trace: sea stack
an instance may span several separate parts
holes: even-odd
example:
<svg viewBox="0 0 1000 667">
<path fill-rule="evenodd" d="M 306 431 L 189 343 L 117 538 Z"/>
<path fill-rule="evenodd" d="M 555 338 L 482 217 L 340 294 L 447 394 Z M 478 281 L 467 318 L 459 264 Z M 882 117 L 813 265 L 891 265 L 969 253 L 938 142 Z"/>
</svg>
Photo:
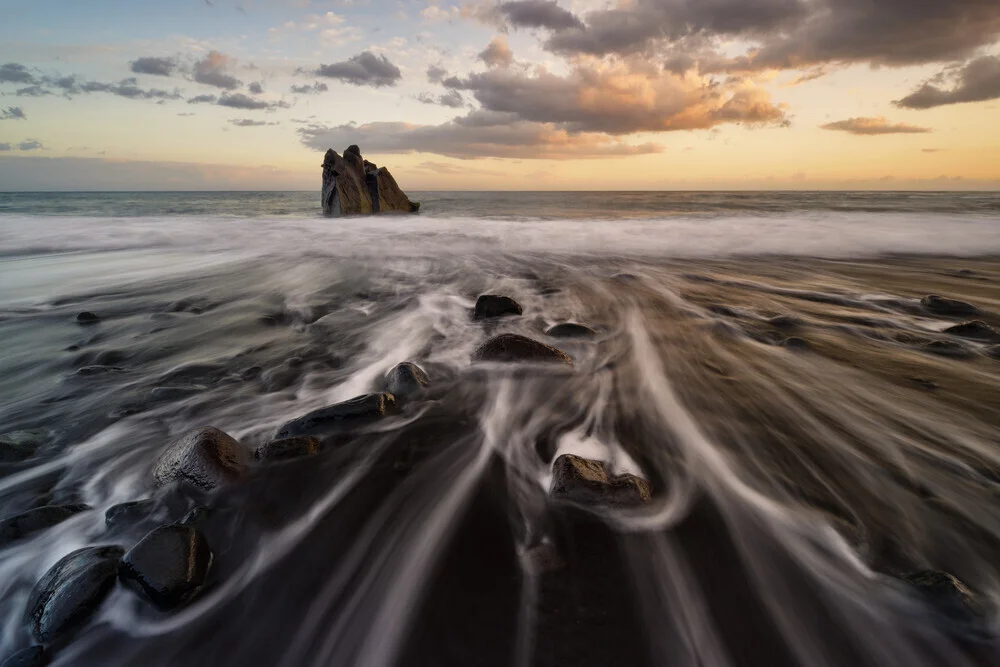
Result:
<svg viewBox="0 0 1000 667">
<path fill-rule="evenodd" d="M 419 210 L 419 203 L 411 202 L 385 167 L 380 167 L 362 158 L 360 150 L 355 144 L 347 148 L 342 156 L 332 149 L 327 151 L 323 165 L 322 204 L 324 215 L 328 217 L 338 217 L 346 215 L 367 215 L 379 213 L 411 213 Z"/>
</svg>

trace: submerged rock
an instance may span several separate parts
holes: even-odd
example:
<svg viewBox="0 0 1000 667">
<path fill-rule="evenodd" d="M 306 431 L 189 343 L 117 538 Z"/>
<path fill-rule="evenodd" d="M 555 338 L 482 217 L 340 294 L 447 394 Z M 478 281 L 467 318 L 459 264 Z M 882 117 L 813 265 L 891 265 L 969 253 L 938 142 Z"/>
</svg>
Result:
<svg viewBox="0 0 1000 667">
<path fill-rule="evenodd" d="M 48 442 L 49 437 L 47 432 L 39 430 L 21 430 L 0 435 L 0 463 L 10 463 L 23 461 L 35 455 L 38 449 Z"/>
<path fill-rule="evenodd" d="M 517 334 L 503 334 L 490 339 L 481 345 L 473 354 L 473 361 L 486 362 L 556 362 L 569 365 L 573 364 L 571 357 L 559 349 Z"/>
<path fill-rule="evenodd" d="M 423 392 L 430 384 L 429 378 L 425 371 L 413 362 L 401 362 L 388 371 L 385 377 L 385 390 L 398 398 L 405 399 L 413 397 Z"/>
<path fill-rule="evenodd" d="M 325 155 L 323 166 L 323 179 L 321 197 L 324 215 L 331 217 L 350 215 L 396 212 L 410 213 L 418 211 L 419 205 L 411 202 L 398 186 L 388 170 L 363 161 L 358 146 L 352 145 L 341 156 L 331 149 Z"/>
<path fill-rule="evenodd" d="M 903 577 L 903 581 L 910 585 L 918 595 L 951 620 L 967 623 L 972 623 L 981 618 L 982 611 L 978 601 L 970 590 L 954 576 L 944 572 L 929 570 L 913 572 Z"/>
<path fill-rule="evenodd" d="M 954 358 L 967 358 L 973 354 L 965 345 L 951 341 L 941 340 L 935 340 L 924 345 L 921 349 L 932 354 Z"/>
<path fill-rule="evenodd" d="M 618 507 L 636 506 L 647 502 L 650 498 L 649 483 L 635 475 L 627 474 L 616 476 L 610 476 L 602 462 L 567 454 L 557 458 L 553 464 L 553 476 L 549 494 L 553 497 L 591 505 L 597 504 Z"/>
<path fill-rule="evenodd" d="M 797 350 L 806 350 L 810 349 L 809 343 L 801 337 L 793 336 L 785 339 L 781 344 L 785 347 Z"/>
<path fill-rule="evenodd" d="M 241 477 L 244 473 L 247 454 L 240 443 L 221 430 L 211 427 L 204 427 L 185 436 L 170 446 L 160 457 L 154 465 L 152 473 L 155 484 L 161 486 L 175 482 L 187 482 L 205 490 L 210 490 Z"/>
<path fill-rule="evenodd" d="M 194 528 L 175 524 L 160 527 L 152 531 L 122 557 L 118 570 L 118 575 L 123 584 L 162 610 L 169 610 L 181 605 L 193 598 L 205 583 L 213 556 L 206 540 L 202 533 Z"/>
<path fill-rule="evenodd" d="M 318 453 L 320 444 L 317 438 L 310 436 L 299 436 L 283 439 L 273 440 L 263 445 L 256 450 L 255 457 L 258 461 L 272 462 L 293 459 Z"/>
<path fill-rule="evenodd" d="M 155 511 L 157 504 L 155 500 L 148 499 L 123 503 L 110 507 L 105 513 L 105 524 L 108 529 L 112 530 L 136 524 L 146 519 Z"/>
<path fill-rule="evenodd" d="M 0 667 L 43 667 L 48 664 L 48 658 L 43 647 L 35 645 L 24 649 L 14 654 L 1 663 Z"/>
<path fill-rule="evenodd" d="M 921 299 L 921 305 L 930 312 L 937 315 L 950 316 L 975 315 L 980 313 L 979 309 L 968 303 L 935 295 L 929 295 Z"/>
<path fill-rule="evenodd" d="M 114 585 L 119 560 L 125 551 L 118 546 L 101 546 L 81 549 L 71 553 L 60 560 L 40 579 L 31 592 L 25 614 L 32 635 L 37 642 L 48 643 L 64 638 L 84 623 L 101 604 Z"/>
<path fill-rule="evenodd" d="M 88 505 L 72 504 L 70 505 L 50 505 L 33 509 L 0 521 L 0 548 L 56 525 L 81 512 L 91 509 Z"/>
<path fill-rule="evenodd" d="M 308 413 L 286 423 L 279 428 L 275 437 L 279 439 L 303 435 L 326 435 L 346 427 L 363 425 L 381 418 L 395 409 L 395 396 L 387 393 L 374 393 L 361 396 Z"/>
<path fill-rule="evenodd" d="M 101 321 L 101 318 L 96 314 L 92 312 L 87 311 L 77 314 L 76 321 L 78 324 L 85 325 L 95 324 Z"/>
<path fill-rule="evenodd" d="M 984 354 L 992 359 L 996 359 L 1000 360 L 1000 345 L 994 345 L 989 347 L 984 350 Z"/>
<path fill-rule="evenodd" d="M 1000 343 L 1000 332 L 994 329 L 984 322 L 979 320 L 974 320 L 950 327 L 944 330 L 945 333 L 965 338 L 988 342 Z"/>
<path fill-rule="evenodd" d="M 561 323 L 551 327 L 545 332 L 548 337 L 565 338 L 588 339 L 596 337 L 599 332 L 585 325 L 576 323 Z"/>
<path fill-rule="evenodd" d="M 521 305 L 512 298 L 501 295 L 481 295 L 477 300 L 474 313 L 474 319 L 479 320 L 490 319 L 505 316 L 520 316 L 523 312 Z"/>
</svg>

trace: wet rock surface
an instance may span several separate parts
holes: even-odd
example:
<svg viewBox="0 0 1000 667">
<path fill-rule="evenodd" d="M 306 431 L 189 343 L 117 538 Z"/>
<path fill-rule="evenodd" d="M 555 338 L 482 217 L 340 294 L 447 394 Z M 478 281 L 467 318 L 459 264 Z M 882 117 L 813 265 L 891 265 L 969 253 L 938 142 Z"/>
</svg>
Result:
<svg viewBox="0 0 1000 667">
<path fill-rule="evenodd" d="M 19 651 L 0 663 L 0 667 L 45 667 L 48 663 L 48 658 L 43 647 L 35 645 Z"/>
<path fill-rule="evenodd" d="M 475 305 L 473 316 L 475 320 L 484 320 L 507 316 L 520 316 L 523 312 L 522 306 L 512 298 L 507 296 L 486 294 L 479 296 Z"/>
<path fill-rule="evenodd" d="M 30 594 L 25 614 L 32 635 L 38 642 L 47 643 L 63 639 L 86 622 L 101 604 L 114 585 L 117 572 L 118 562 L 124 552 L 119 546 L 100 546 L 81 549 L 71 553 L 60 560 L 40 579 Z"/>
<path fill-rule="evenodd" d="M 348 215 L 368 215 L 376 213 L 413 213 L 419 209 L 419 204 L 411 202 L 385 167 L 379 168 L 363 159 L 357 145 L 351 145 L 341 156 L 331 149 L 326 152 L 323 163 L 321 199 L 324 216 L 337 217 Z"/>
<path fill-rule="evenodd" d="M 650 498 L 649 484 L 641 478 L 630 474 L 625 474 L 617 476 L 609 475 L 604 463 L 569 454 L 557 457 L 553 464 L 550 495 L 555 498 L 591 505 L 604 505 L 614 507 L 624 507 L 637 506 L 648 502 Z"/>
<path fill-rule="evenodd" d="M 399 399 L 410 399 L 423 393 L 430 384 L 430 380 L 426 372 L 412 361 L 398 364 L 388 371 L 384 379 L 385 390 Z"/>
<path fill-rule="evenodd" d="M 1000 332 L 990 326 L 983 321 L 977 320 L 964 323 L 950 327 L 944 330 L 945 333 L 974 340 L 995 343 L 1000 343 Z"/>
<path fill-rule="evenodd" d="M 78 314 L 76 318 L 76 322 L 81 325 L 90 325 L 95 324 L 101 321 L 101 318 L 95 313 L 89 311 L 85 311 Z"/>
<path fill-rule="evenodd" d="M 395 396 L 387 393 L 374 393 L 361 396 L 311 412 L 284 424 L 277 431 L 275 437 L 281 439 L 304 435 L 314 435 L 318 436 L 329 435 L 348 428 L 362 426 L 382 418 L 395 410 Z"/>
<path fill-rule="evenodd" d="M 155 483 L 160 486 L 176 482 L 185 482 L 205 490 L 211 490 L 219 486 L 239 479 L 244 473 L 247 454 L 242 445 L 227 434 L 213 427 L 204 427 L 179 439 L 166 450 L 154 464 L 152 475 Z"/>
<path fill-rule="evenodd" d="M 20 462 L 30 458 L 48 441 L 48 435 L 45 431 L 37 430 L 14 431 L 0 436 L 0 463 Z"/>
<path fill-rule="evenodd" d="M 205 583 L 212 561 L 212 553 L 205 538 L 199 530 L 188 526 L 168 525 L 153 530 L 122 557 L 118 574 L 123 584 L 163 610 L 173 609 L 192 599 Z"/>
<path fill-rule="evenodd" d="M 105 513 L 105 525 L 110 531 L 129 527 L 148 519 L 156 509 L 157 505 L 156 501 L 151 499 L 145 499 L 118 504 L 107 509 Z"/>
<path fill-rule="evenodd" d="M 17 541 L 31 536 L 41 531 L 52 527 L 64 521 L 81 512 L 92 509 L 86 505 L 78 504 L 71 504 L 67 505 L 50 505 L 41 507 L 7 518 L 0 522 L 0 549 Z"/>
<path fill-rule="evenodd" d="M 503 334 L 490 339 L 481 345 L 473 354 L 473 361 L 484 362 L 504 362 L 508 363 L 523 362 L 536 362 L 573 364 L 571 357 L 559 349 L 517 334 Z"/>
<path fill-rule="evenodd" d="M 580 339 L 591 339 L 598 336 L 598 332 L 590 327 L 582 324 L 574 323 L 562 323 L 553 326 L 546 330 L 546 336 L 557 338 Z"/>
<path fill-rule="evenodd" d="M 921 304 L 925 309 L 933 314 L 952 317 L 956 317 L 980 314 L 980 310 L 972 304 L 965 302 L 936 295 L 929 295 L 921 299 Z"/>
<path fill-rule="evenodd" d="M 922 570 L 905 575 L 903 579 L 919 597 L 950 620 L 971 625 L 980 622 L 983 617 L 982 606 L 970 589 L 953 575 L 943 572 L 931 570 Z"/>
<path fill-rule="evenodd" d="M 318 453 L 320 448 L 320 442 L 317 438 L 310 436 L 298 436 L 283 439 L 273 440 L 259 447 L 255 452 L 255 457 L 257 461 L 271 462 L 288 460 Z"/>
</svg>

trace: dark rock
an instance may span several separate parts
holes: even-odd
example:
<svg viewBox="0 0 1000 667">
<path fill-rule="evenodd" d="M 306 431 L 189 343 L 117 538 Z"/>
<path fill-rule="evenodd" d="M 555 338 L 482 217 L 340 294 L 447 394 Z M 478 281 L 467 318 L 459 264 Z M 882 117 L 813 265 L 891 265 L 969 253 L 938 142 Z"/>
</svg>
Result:
<svg viewBox="0 0 1000 667">
<path fill-rule="evenodd" d="M 35 645 L 19 651 L 8 658 L 2 663 L 0 663 L 0 667 L 43 667 L 49 663 L 48 659 L 43 647 Z"/>
<path fill-rule="evenodd" d="M 477 300 L 474 313 L 474 320 L 480 320 L 494 318 L 508 315 L 515 316 L 521 316 L 523 311 L 521 305 L 511 298 L 506 296 L 498 295 L 482 295 Z"/>
<path fill-rule="evenodd" d="M 27 459 L 36 454 L 37 450 L 49 441 L 49 433 L 39 430 L 23 430 L 0 435 L 0 463 L 6 463 L 19 462 Z"/>
<path fill-rule="evenodd" d="M 37 583 L 31 592 L 25 614 L 32 636 L 41 643 L 48 643 L 64 638 L 84 623 L 101 604 L 114 585 L 119 560 L 125 551 L 118 546 L 100 546 L 81 549 L 69 554 L 57 562 Z"/>
<path fill-rule="evenodd" d="M 216 510 L 202 506 L 191 509 L 178 523 L 180 525 L 198 528 L 205 524 Z"/>
<path fill-rule="evenodd" d="M 964 345 L 952 341 L 936 340 L 923 345 L 921 349 L 932 354 L 954 358 L 966 358 L 972 355 L 972 352 Z"/>
<path fill-rule="evenodd" d="M 797 350 L 808 350 L 810 347 L 808 342 L 804 339 L 800 337 L 788 337 L 782 343 L 784 347 Z"/>
<path fill-rule="evenodd" d="M 622 272 L 623 273 L 618 273 L 612 276 L 612 279 L 618 282 L 627 284 L 631 284 L 640 282 L 639 277 L 635 275 L 630 273 Z"/>
<path fill-rule="evenodd" d="M 157 387 L 151 390 L 150 396 L 153 400 L 164 401 L 176 400 L 188 397 L 206 389 L 205 385 L 191 385 L 189 386 L 175 386 Z"/>
<path fill-rule="evenodd" d="M 395 397 L 390 393 L 375 393 L 357 397 L 346 401 L 316 410 L 286 423 L 278 429 L 275 437 L 279 439 L 302 435 L 326 435 L 348 427 L 363 425 L 379 419 L 395 409 Z"/>
<path fill-rule="evenodd" d="M 79 324 L 84 325 L 94 324 L 100 322 L 101 318 L 93 312 L 86 311 L 78 314 L 75 321 Z"/>
<path fill-rule="evenodd" d="M 597 336 L 598 332 L 588 326 L 576 323 L 561 323 L 551 327 L 545 332 L 547 336 L 558 338 L 566 338 L 589 339 Z"/>
<path fill-rule="evenodd" d="M 386 167 L 377 168 L 375 176 L 377 193 L 377 205 L 376 212 L 390 212 L 415 213 L 419 211 L 420 203 L 412 202 L 399 187 L 397 183 Z"/>
<path fill-rule="evenodd" d="M 923 389 L 930 391 L 938 389 L 938 384 L 931 380 L 924 378 L 914 377 L 908 379 L 915 384 Z"/>
<path fill-rule="evenodd" d="M 609 476 L 603 463 L 568 454 L 557 457 L 553 465 L 553 477 L 549 492 L 552 497 L 590 505 L 603 505 L 615 507 L 627 507 L 640 505 L 649 501 L 650 497 L 649 485 L 646 481 L 634 475 Z"/>
<path fill-rule="evenodd" d="M 794 316 L 786 315 L 778 315 L 767 320 L 768 324 L 778 329 L 787 330 L 796 329 L 802 325 L 802 321 Z"/>
<path fill-rule="evenodd" d="M 105 513 L 105 524 L 108 529 L 112 530 L 137 524 L 146 519 L 156 510 L 157 502 L 151 499 L 145 499 L 123 503 L 110 507 Z"/>
<path fill-rule="evenodd" d="M 386 168 L 380 168 L 363 160 L 357 146 L 350 146 L 342 157 L 332 150 L 327 150 L 323 165 L 323 180 L 321 197 L 324 215 L 331 217 L 350 215 L 396 212 L 408 213 L 417 211 L 419 206 L 408 199 Z"/>
<path fill-rule="evenodd" d="M 955 316 L 976 315 L 980 313 L 979 309 L 968 303 L 943 297 L 936 295 L 930 295 L 921 299 L 921 305 L 928 311 L 936 315 L 949 316 Z"/>
<path fill-rule="evenodd" d="M 30 510 L 3 520 L 0 524 L 0 548 L 56 525 L 81 512 L 91 509 L 88 505 L 49 505 Z"/>
<path fill-rule="evenodd" d="M 361 152 L 359 146 L 355 145 L 349 145 L 345 151 L 345 154 L 352 153 L 357 156 L 361 158 Z"/>
<path fill-rule="evenodd" d="M 1000 345 L 994 345 L 987 348 L 983 351 L 985 355 L 991 358 L 1000 360 Z"/>
<path fill-rule="evenodd" d="M 270 441 L 257 449 L 254 457 L 260 461 L 272 462 L 293 459 L 318 453 L 320 444 L 317 438 L 310 436 L 300 436 Z"/>
<path fill-rule="evenodd" d="M 155 483 L 160 486 L 179 481 L 188 482 L 204 490 L 211 490 L 221 485 L 239 479 L 244 472 L 247 453 L 235 439 L 218 429 L 211 427 L 205 427 L 187 435 L 174 443 L 162 454 L 154 465 L 152 473 Z"/>
<path fill-rule="evenodd" d="M 175 524 L 161 527 L 152 531 L 122 557 L 118 570 L 119 577 L 123 584 L 151 602 L 162 610 L 173 609 L 192 599 L 205 583 L 213 557 L 205 537 L 196 529 Z"/>
<path fill-rule="evenodd" d="M 979 320 L 974 320 L 950 327 L 944 330 L 945 333 L 965 338 L 994 343 L 1000 343 L 1000 332 L 994 329 L 984 322 Z"/>
<path fill-rule="evenodd" d="M 389 370 L 384 379 L 384 384 L 386 391 L 401 399 L 407 399 L 422 393 L 430 384 L 429 378 L 424 370 L 412 362 L 402 362 Z"/>
<path fill-rule="evenodd" d="M 173 386 L 188 383 L 195 381 L 212 383 L 224 376 L 227 371 L 225 367 L 219 364 L 207 363 L 190 363 L 173 368 L 162 375 L 157 380 L 158 386 Z"/>
<path fill-rule="evenodd" d="M 76 371 L 75 375 L 83 377 L 102 375 L 124 372 L 124 368 L 114 366 L 98 365 L 92 365 L 80 368 Z"/>
<path fill-rule="evenodd" d="M 982 612 L 979 602 L 973 594 L 963 583 L 953 576 L 945 572 L 926 570 L 912 573 L 903 577 L 903 581 L 910 585 L 918 595 L 937 610 L 951 620 L 969 623 L 974 622 L 981 617 Z"/>
<path fill-rule="evenodd" d="M 473 354 L 473 361 L 486 362 L 556 362 L 569 365 L 573 364 L 571 357 L 559 349 L 517 334 L 503 334 L 490 339 L 481 345 Z"/>
</svg>

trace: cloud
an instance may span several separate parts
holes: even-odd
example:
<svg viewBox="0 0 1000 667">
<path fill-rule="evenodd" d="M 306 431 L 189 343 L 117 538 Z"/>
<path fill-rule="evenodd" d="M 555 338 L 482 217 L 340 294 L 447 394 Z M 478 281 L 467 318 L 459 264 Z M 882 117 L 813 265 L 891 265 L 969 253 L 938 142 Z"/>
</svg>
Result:
<svg viewBox="0 0 1000 667">
<path fill-rule="evenodd" d="M 44 149 L 44 145 L 40 141 L 32 139 L 28 139 L 17 144 L 17 148 L 21 151 L 30 151 Z"/>
<path fill-rule="evenodd" d="M 0 152 L 8 152 L 13 150 L 11 144 L 9 143 L 0 143 Z"/>
<path fill-rule="evenodd" d="M 645 131 L 656 132 L 679 130 L 705 129 L 726 123 L 740 123 L 750 125 L 786 125 L 788 120 L 783 106 L 772 103 L 766 91 L 745 80 L 733 79 L 723 84 L 714 84 L 701 78 L 664 73 L 646 62 L 620 63 L 580 62 L 564 77 L 538 67 L 533 74 L 508 69 L 493 69 L 483 73 L 474 73 L 463 79 L 449 78 L 443 83 L 450 88 L 470 91 L 485 110 L 513 114 L 522 120 L 557 124 L 571 132 L 598 132 L 617 134 Z"/>
<path fill-rule="evenodd" d="M 584 27 L 580 19 L 571 12 L 563 8 L 554 0 L 519 0 L 501 3 L 498 9 L 505 17 L 510 24 L 516 27 L 539 28 L 547 28 L 551 30 L 560 30 Z"/>
<path fill-rule="evenodd" d="M 344 61 L 326 65 L 321 65 L 313 74 L 320 76 L 339 80 L 353 85 L 378 87 L 393 86 L 402 78 L 401 72 L 398 67 L 391 63 L 385 55 L 377 56 L 369 51 L 364 51 Z"/>
<path fill-rule="evenodd" d="M 427 70 L 427 78 L 429 82 L 434 84 L 442 82 L 448 75 L 447 70 L 438 65 L 430 65 Z"/>
<path fill-rule="evenodd" d="M 8 106 L 6 109 L 0 109 L 0 120 L 26 120 L 27 118 L 25 113 L 21 107 Z"/>
<path fill-rule="evenodd" d="M 279 122 L 273 122 L 261 121 L 250 119 L 231 119 L 227 122 L 235 126 L 242 127 L 255 127 L 273 125 L 279 125 Z"/>
<path fill-rule="evenodd" d="M 178 90 L 170 91 L 159 89 L 143 89 L 138 86 L 138 81 L 134 76 L 115 83 L 105 83 L 92 81 L 80 83 L 78 87 L 67 91 L 88 93 L 97 92 L 104 92 L 131 99 L 148 99 L 169 100 L 180 99 L 181 95 Z"/>
<path fill-rule="evenodd" d="M 228 69 L 235 61 L 225 54 L 213 50 L 204 58 L 195 63 L 193 71 L 193 78 L 196 82 L 226 90 L 233 90 L 243 86 L 241 81 L 228 73 Z"/>
<path fill-rule="evenodd" d="M 188 104 L 200 104 L 204 103 L 211 104 L 215 104 L 217 101 L 217 97 L 214 95 L 206 94 L 202 94 L 191 98 L 187 100 Z"/>
<path fill-rule="evenodd" d="M 312 85 L 307 84 L 291 86 L 290 91 L 295 94 L 318 94 L 328 92 L 329 89 L 326 83 L 317 82 Z"/>
<path fill-rule="evenodd" d="M 1000 98 L 1000 56 L 984 56 L 970 61 L 960 68 L 943 71 L 931 80 L 924 83 L 911 94 L 892 103 L 900 108 L 923 109 L 952 104 L 984 101 Z M 936 84 L 943 81 L 949 81 L 952 87 L 945 89 Z"/>
<path fill-rule="evenodd" d="M 0 83 L 34 83 L 35 79 L 26 66 L 18 63 L 6 63 L 0 67 Z"/>
<path fill-rule="evenodd" d="M 451 108 L 460 108 L 465 106 L 465 100 L 457 90 L 452 90 L 437 96 L 426 92 L 422 93 L 417 96 L 418 101 L 428 104 L 436 104 Z"/>
<path fill-rule="evenodd" d="M 892 123 L 884 117 L 856 117 L 845 120 L 828 123 L 821 126 L 822 129 L 846 132 L 857 135 L 913 134 L 920 133 L 928 133 L 933 131 L 929 128 L 915 126 L 903 123 Z"/>
<path fill-rule="evenodd" d="M 447 9 L 443 9 L 439 6 L 435 4 L 430 4 L 419 13 L 423 21 L 432 22 L 444 21 L 456 18 L 461 15 L 459 8 L 453 6 Z"/>
<path fill-rule="evenodd" d="M 545 45 L 555 53 L 605 55 L 643 54 L 648 56 L 669 51 L 671 45 L 695 38 L 711 43 L 717 54 L 722 43 L 744 43 L 750 46 L 746 54 L 732 60 L 743 67 L 793 69 L 826 63 L 866 62 L 871 64 L 897 66 L 948 61 L 968 55 L 976 49 L 994 43 L 1000 35 L 1000 3 L 990 0 L 714 0 L 703 2 L 681 0 L 634 0 L 584 14 L 581 26 L 555 30 Z"/>
<path fill-rule="evenodd" d="M 509 67 L 513 62 L 513 54 L 508 45 L 506 38 L 502 35 L 493 38 L 485 49 L 477 57 L 489 67 Z"/>
<path fill-rule="evenodd" d="M 48 90 L 38 85 L 34 85 L 25 88 L 19 89 L 15 92 L 15 96 L 36 97 L 40 97 L 53 94 Z"/>
<path fill-rule="evenodd" d="M 217 105 L 232 108 L 248 110 L 256 110 L 282 108 L 287 108 L 291 105 L 285 102 L 269 102 L 262 100 L 252 98 L 245 94 L 241 93 L 223 93 L 218 100 Z"/>
<path fill-rule="evenodd" d="M 251 82 L 248 87 L 249 92 L 256 95 L 263 94 L 264 90 L 260 82 Z"/>
<path fill-rule="evenodd" d="M 662 152 L 662 147 L 652 143 L 635 145 L 598 133 L 570 132 L 552 125 L 521 120 L 510 114 L 475 110 L 439 125 L 417 125 L 394 122 L 375 122 L 362 125 L 350 124 L 335 126 L 311 125 L 298 129 L 303 145 L 318 150 L 354 143 L 362 145 L 372 153 L 429 153 L 464 159 L 487 157 L 534 159 L 566 159 L 628 156 Z"/>
<path fill-rule="evenodd" d="M 168 77 L 172 75 L 177 66 L 177 62 L 174 58 L 164 57 L 140 57 L 130 63 L 130 68 L 133 73 Z"/>
<path fill-rule="evenodd" d="M 421 171 L 441 175 L 452 175 L 465 176 L 469 175 L 490 176 L 504 176 L 502 172 L 484 169 L 478 169 L 470 167 L 466 164 L 455 164 L 443 162 L 431 161 L 424 161 L 412 169 L 415 171 Z"/>
</svg>

